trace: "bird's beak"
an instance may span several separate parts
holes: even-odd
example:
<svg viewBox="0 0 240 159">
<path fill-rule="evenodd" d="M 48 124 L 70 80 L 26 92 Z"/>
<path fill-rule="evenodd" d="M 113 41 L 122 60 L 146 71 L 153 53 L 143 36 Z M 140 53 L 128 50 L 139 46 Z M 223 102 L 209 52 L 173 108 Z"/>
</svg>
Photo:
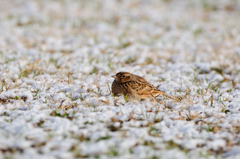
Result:
<svg viewBox="0 0 240 159">
<path fill-rule="evenodd" d="M 116 75 L 114 75 L 110 77 L 116 78 Z"/>
</svg>

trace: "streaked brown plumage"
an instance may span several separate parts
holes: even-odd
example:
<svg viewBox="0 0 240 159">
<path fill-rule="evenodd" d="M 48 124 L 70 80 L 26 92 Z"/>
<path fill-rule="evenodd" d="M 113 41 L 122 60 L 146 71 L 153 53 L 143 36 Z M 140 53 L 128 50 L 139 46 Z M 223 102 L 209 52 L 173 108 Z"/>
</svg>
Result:
<svg viewBox="0 0 240 159">
<path fill-rule="evenodd" d="M 112 84 L 112 92 L 114 95 L 115 96 L 119 94 L 122 95 L 126 96 L 127 95 L 132 97 L 135 99 L 137 99 L 144 100 L 148 98 L 153 99 L 153 98 L 156 99 L 156 97 L 161 96 L 168 97 L 166 98 L 174 99 L 163 92 L 159 90 L 154 86 L 149 83 L 143 78 L 139 76 L 126 72 L 120 72 L 115 75 L 111 77 L 115 78 L 115 79 Z"/>
</svg>

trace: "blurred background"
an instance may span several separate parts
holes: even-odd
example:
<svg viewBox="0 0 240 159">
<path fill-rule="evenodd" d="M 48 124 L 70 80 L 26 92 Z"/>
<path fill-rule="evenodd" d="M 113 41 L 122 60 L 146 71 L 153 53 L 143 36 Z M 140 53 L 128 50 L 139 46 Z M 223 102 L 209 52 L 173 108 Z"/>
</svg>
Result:
<svg viewBox="0 0 240 159">
<path fill-rule="evenodd" d="M 92 1 L 62 0 L 0 0 L 0 51 L 10 60 L 14 58 L 19 60 L 19 68 L 23 67 L 24 63 L 30 60 L 32 62 L 38 59 L 42 62 L 50 62 L 49 71 L 60 68 L 69 68 L 72 73 L 82 72 L 88 74 L 95 73 L 106 74 L 110 71 L 119 70 L 126 70 L 133 71 L 132 68 L 136 66 L 157 65 L 164 71 L 169 63 L 211 62 L 216 59 L 221 65 L 227 64 L 225 56 L 230 59 L 229 63 L 235 63 L 239 58 L 240 32 L 240 0 L 221 0 L 217 1 L 211 0 L 151 0 L 147 1 L 141 0 L 118 0 L 108 1 L 96 0 Z M 153 71 L 150 66 L 150 71 Z"/>
</svg>

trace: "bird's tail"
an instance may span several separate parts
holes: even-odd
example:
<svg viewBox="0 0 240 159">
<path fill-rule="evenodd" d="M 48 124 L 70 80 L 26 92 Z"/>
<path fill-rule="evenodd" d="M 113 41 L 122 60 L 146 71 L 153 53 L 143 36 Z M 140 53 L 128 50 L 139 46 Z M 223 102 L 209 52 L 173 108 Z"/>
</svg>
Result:
<svg viewBox="0 0 240 159">
<path fill-rule="evenodd" d="M 151 92 L 152 96 L 156 98 L 159 97 L 163 98 L 161 99 L 168 98 L 166 99 L 171 99 L 177 102 L 179 102 L 183 99 L 181 97 L 173 96 L 169 96 L 167 95 L 163 92 L 159 90 L 155 90 Z"/>
</svg>

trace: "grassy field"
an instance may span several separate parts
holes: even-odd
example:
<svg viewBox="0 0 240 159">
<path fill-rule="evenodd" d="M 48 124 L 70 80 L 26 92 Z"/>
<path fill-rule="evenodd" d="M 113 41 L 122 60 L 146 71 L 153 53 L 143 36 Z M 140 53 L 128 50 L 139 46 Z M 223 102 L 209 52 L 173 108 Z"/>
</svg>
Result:
<svg viewBox="0 0 240 159">
<path fill-rule="evenodd" d="M 26 159 L 55 158 L 63 159 L 68 158 L 154 159 L 222 158 L 235 159 L 240 158 L 240 7 L 240 1 L 236 0 L 137 0 L 91 0 L 87 1 L 69 0 L 0 0 L 0 159 L 22 158 Z M 149 82 L 168 95 L 181 97 L 183 101 L 179 102 L 164 99 L 159 103 L 153 103 L 148 100 L 140 102 L 136 101 L 129 101 L 124 96 L 114 97 L 111 93 L 112 76 L 120 71 L 126 71 L 143 77 Z"/>
</svg>

